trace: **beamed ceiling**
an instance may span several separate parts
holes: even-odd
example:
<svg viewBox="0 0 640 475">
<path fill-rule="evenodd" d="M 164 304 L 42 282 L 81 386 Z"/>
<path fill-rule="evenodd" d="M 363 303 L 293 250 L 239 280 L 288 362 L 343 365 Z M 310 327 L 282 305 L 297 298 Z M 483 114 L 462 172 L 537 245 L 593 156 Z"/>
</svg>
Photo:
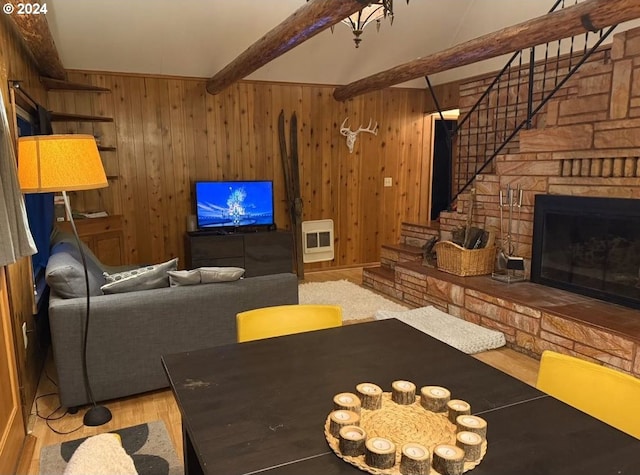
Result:
<svg viewBox="0 0 640 475">
<path fill-rule="evenodd" d="M 63 65 L 68 69 L 171 75 L 208 78 L 216 74 L 263 35 L 283 21 L 304 4 L 304 0 L 47 0 L 47 20 Z M 360 49 L 354 49 L 351 30 L 346 26 L 338 23 L 333 34 L 327 29 L 252 73 L 246 79 L 340 85 L 346 84 L 400 64 L 444 50 L 466 41 L 545 14 L 553 4 L 553 0 L 411 0 L 408 6 L 404 0 L 396 0 L 394 24 L 384 21 L 379 31 L 372 25 L 365 29 Z M 436 74 L 430 79 L 437 84 L 498 69 L 504 59 L 486 61 Z M 401 85 L 423 88 L 426 81 L 417 78 Z M 628 23 L 620 26 L 621 31 L 633 25 Z M 572 5 L 576 0 L 566 0 Z"/>
</svg>

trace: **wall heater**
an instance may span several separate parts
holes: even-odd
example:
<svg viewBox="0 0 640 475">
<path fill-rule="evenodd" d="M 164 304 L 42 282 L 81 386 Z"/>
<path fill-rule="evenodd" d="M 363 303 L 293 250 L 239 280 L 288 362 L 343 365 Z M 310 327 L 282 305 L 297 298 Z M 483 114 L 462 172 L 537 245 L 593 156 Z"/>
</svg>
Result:
<svg viewBox="0 0 640 475">
<path fill-rule="evenodd" d="M 303 263 L 307 263 L 334 260 L 334 224 L 332 219 L 308 221 L 302 222 Z"/>
</svg>

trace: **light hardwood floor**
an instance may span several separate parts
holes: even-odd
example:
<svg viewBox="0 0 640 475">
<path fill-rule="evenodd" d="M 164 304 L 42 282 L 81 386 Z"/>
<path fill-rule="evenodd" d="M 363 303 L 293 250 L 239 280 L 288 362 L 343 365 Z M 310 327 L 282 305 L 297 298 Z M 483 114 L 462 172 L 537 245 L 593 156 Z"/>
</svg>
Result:
<svg viewBox="0 0 640 475">
<path fill-rule="evenodd" d="M 37 475 L 39 471 L 39 456 L 41 447 L 156 420 L 164 421 L 180 459 L 182 458 L 182 443 L 180 414 L 170 390 L 166 389 L 137 396 L 111 401 L 106 404 L 112 412 L 114 418 L 108 424 L 95 428 L 86 427 L 81 424 L 84 408 L 75 415 L 68 414 L 58 420 L 49 421 L 49 425 L 59 432 L 67 432 L 79 429 L 67 434 L 56 434 L 43 419 L 33 416 L 30 424 L 31 430 L 18 470 L 18 475 Z M 478 359 L 507 373 L 531 385 L 535 384 L 539 362 L 508 348 L 503 348 L 475 355 Z M 38 389 L 38 411 L 40 415 L 48 415 L 59 406 L 58 399 L 55 393 L 56 388 L 48 376 L 55 380 L 55 370 L 51 358 L 49 358 Z M 305 273 L 305 282 L 318 282 L 345 279 L 360 285 L 362 281 L 362 267 L 335 270 L 310 272 Z"/>
</svg>

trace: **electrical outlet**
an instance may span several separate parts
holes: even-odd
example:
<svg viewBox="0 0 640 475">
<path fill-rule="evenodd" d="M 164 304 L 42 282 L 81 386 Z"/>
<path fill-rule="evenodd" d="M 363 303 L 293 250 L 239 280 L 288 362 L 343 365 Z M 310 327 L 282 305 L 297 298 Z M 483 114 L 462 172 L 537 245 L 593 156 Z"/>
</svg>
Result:
<svg viewBox="0 0 640 475">
<path fill-rule="evenodd" d="M 384 187 L 392 187 L 393 182 L 392 177 L 384 177 Z"/>
<path fill-rule="evenodd" d="M 27 349 L 28 345 L 27 326 L 26 322 L 23 322 L 22 327 L 22 331 L 24 346 L 25 350 Z"/>
</svg>

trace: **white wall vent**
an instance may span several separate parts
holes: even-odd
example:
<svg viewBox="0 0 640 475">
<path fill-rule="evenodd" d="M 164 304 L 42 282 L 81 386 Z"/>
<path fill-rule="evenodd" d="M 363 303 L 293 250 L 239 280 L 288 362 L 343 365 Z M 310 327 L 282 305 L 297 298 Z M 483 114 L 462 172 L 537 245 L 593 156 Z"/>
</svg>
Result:
<svg viewBox="0 0 640 475">
<path fill-rule="evenodd" d="M 334 224 L 332 219 L 308 221 L 302 222 L 303 263 L 307 263 L 334 260 Z"/>
</svg>

